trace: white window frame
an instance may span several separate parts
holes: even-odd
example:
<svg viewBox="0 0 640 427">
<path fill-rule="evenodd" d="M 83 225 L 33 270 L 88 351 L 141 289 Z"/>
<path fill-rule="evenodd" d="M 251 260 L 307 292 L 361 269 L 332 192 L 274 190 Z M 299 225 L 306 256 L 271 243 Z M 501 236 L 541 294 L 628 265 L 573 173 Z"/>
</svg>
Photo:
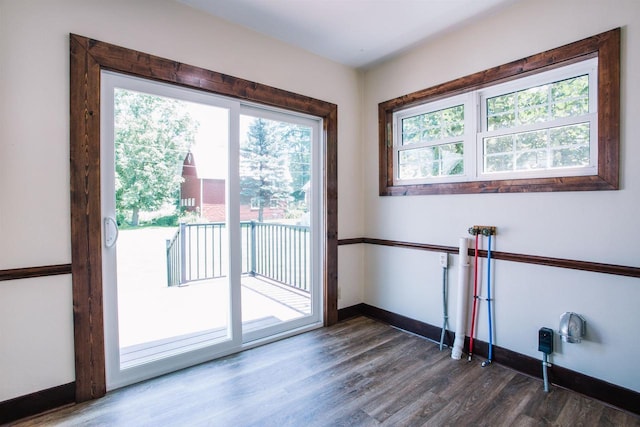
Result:
<svg viewBox="0 0 640 427">
<path fill-rule="evenodd" d="M 270 198 L 269 203 L 269 209 L 280 209 L 281 207 L 281 201 L 283 201 L 279 198 Z"/>
<path fill-rule="evenodd" d="M 427 184 L 535 178 L 547 178 L 596 175 L 598 166 L 598 98 L 598 57 L 585 60 L 539 73 L 515 79 L 508 82 L 466 92 L 459 95 L 452 96 L 400 110 L 393 113 L 393 159 L 394 183 L 401 186 Z M 578 167 L 544 168 L 532 170 L 484 172 L 483 138 L 547 129 L 579 123 L 589 123 L 590 135 L 590 165 Z M 589 75 L 589 112 L 585 115 L 490 131 L 487 131 L 487 122 L 486 99 L 580 76 Z M 402 151 L 451 143 L 461 140 L 464 144 L 464 173 L 460 175 L 407 179 L 400 179 L 399 155 Z M 408 118 L 452 107 L 464 104 L 465 112 L 464 124 L 465 130 L 463 137 L 403 145 L 402 136 L 402 120 Z"/>
<path fill-rule="evenodd" d="M 598 63 L 597 57 L 583 61 L 490 87 L 478 91 L 479 107 L 480 114 L 475 149 L 478 154 L 475 159 L 476 180 L 515 179 L 531 178 L 581 176 L 593 175 L 597 173 L 598 159 L 598 126 L 597 95 L 598 83 L 597 79 Z M 484 172 L 484 147 L 483 142 L 485 138 L 542 130 L 582 123 L 589 123 L 589 134 L 590 158 L 589 165 L 576 167 L 543 168 L 532 170 Z M 582 116 L 557 119 L 543 122 L 487 131 L 487 99 L 584 75 L 588 75 L 589 85 L 589 112 Z"/>
<path fill-rule="evenodd" d="M 258 197 L 252 197 L 250 200 L 250 210 L 259 210 L 260 208 L 260 198 Z"/>
<path fill-rule="evenodd" d="M 443 182 L 458 182 L 468 180 L 470 172 L 468 168 L 473 162 L 474 154 L 466 147 L 473 147 L 476 133 L 473 117 L 477 115 L 473 93 L 467 93 L 431 102 L 410 108 L 401 110 L 393 114 L 393 129 L 394 135 L 393 160 L 394 180 L 400 185 L 436 183 Z M 463 164 L 463 174 L 447 176 L 430 177 L 414 179 L 400 179 L 399 157 L 401 152 L 416 149 L 456 143 L 461 140 L 464 145 Z M 453 137 L 425 142 L 403 145 L 402 132 L 402 120 L 409 118 L 453 107 L 464 105 L 464 134 L 459 137 Z"/>
</svg>

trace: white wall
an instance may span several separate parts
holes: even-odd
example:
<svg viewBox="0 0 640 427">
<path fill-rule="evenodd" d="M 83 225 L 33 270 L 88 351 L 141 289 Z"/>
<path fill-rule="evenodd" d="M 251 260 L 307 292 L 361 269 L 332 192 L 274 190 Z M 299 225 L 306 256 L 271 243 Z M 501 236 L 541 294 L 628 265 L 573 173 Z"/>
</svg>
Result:
<svg viewBox="0 0 640 427">
<path fill-rule="evenodd" d="M 471 224 L 497 225 L 496 250 L 635 266 L 639 266 L 640 171 L 627 160 L 640 158 L 640 146 L 634 143 L 640 133 L 640 82 L 632 77 L 640 75 L 640 4 L 635 0 L 563 0 L 524 0 L 501 12 L 469 24 L 362 74 L 353 70 L 200 13 L 170 0 L 0 0 L 0 269 L 70 263 L 68 104 L 68 36 L 71 32 L 337 103 L 339 115 L 339 239 L 366 236 L 455 246 Z M 387 197 L 378 197 L 377 104 L 386 100 L 605 31 L 618 26 L 623 26 L 621 191 L 607 192 Z M 636 339 L 640 313 L 632 304 L 640 300 L 640 280 L 505 262 L 495 263 L 496 345 L 537 357 L 536 331 L 542 326 L 556 327 L 560 314 L 568 309 L 585 315 L 588 323 L 588 340 L 580 345 L 561 344 L 554 363 L 640 392 L 640 373 L 633 361 L 640 348 Z M 73 381 L 73 332 L 70 276 L 0 282 L 0 401 Z M 436 325 L 441 325 L 441 272 L 436 253 L 366 245 L 339 247 L 339 308 L 364 302 Z M 456 257 L 452 257 L 449 308 L 454 311 L 456 294 Z M 479 339 L 487 340 L 484 307 L 480 319 Z M 455 316 L 451 312 L 450 327 L 455 328 Z"/>
<path fill-rule="evenodd" d="M 68 34 L 73 33 L 277 87 L 338 104 L 339 176 L 361 177 L 360 76 L 357 71 L 212 17 L 171 0 L 0 0 L 0 237 L 0 269 L 70 263 L 69 186 L 69 61 Z M 0 282 L 0 401 L 73 381 L 73 332 L 70 276 Z M 360 179 L 339 179 L 339 238 L 363 235 Z M 340 250 L 340 273 L 351 280 L 339 284 L 349 302 L 359 298 L 363 248 Z"/>
<path fill-rule="evenodd" d="M 494 250 L 640 267 L 640 226 L 640 171 L 630 159 L 640 159 L 640 120 L 640 80 L 640 3 L 636 0 L 563 0 L 523 0 L 502 11 L 476 21 L 424 44 L 397 58 L 367 71 L 364 76 L 363 185 L 364 189 L 365 235 L 371 237 L 454 246 L 471 225 L 495 225 L 498 230 Z M 387 100 L 591 36 L 615 28 L 622 27 L 621 190 L 606 192 L 576 192 L 378 197 L 377 104 Z M 588 340 L 582 344 L 561 344 L 553 359 L 555 364 L 640 392 L 640 372 L 635 362 L 640 346 L 637 340 L 640 312 L 635 305 L 640 299 L 640 279 L 620 277 L 505 262 L 495 262 L 495 281 L 496 345 L 537 358 L 537 330 L 544 325 L 557 330 L 559 316 L 565 311 L 575 311 L 585 316 L 588 324 Z M 367 246 L 364 257 L 364 302 L 435 325 L 442 325 L 441 274 L 437 254 L 384 247 Z M 487 342 L 486 308 L 482 305 L 478 338 Z M 455 309 L 456 268 L 450 272 L 450 310 Z M 451 316 L 451 327 L 455 329 L 455 316 Z"/>
</svg>

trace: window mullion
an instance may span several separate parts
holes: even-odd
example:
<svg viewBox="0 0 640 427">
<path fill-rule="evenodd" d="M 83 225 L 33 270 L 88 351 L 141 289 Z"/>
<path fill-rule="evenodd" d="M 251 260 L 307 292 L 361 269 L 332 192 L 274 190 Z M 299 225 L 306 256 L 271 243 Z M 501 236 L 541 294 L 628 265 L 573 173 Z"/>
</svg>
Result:
<svg viewBox="0 0 640 427">
<path fill-rule="evenodd" d="M 479 91 L 473 91 L 469 96 L 467 100 L 467 104 L 469 108 L 469 116 L 465 117 L 468 130 L 465 139 L 465 174 L 468 180 L 473 180 L 478 179 L 480 166 L 477 159 L 482 158 L 482 149 L 479 145 L 478 136 L 486 125 L 486 106 L 481 105 L 482 99 Z"/>
</svg>

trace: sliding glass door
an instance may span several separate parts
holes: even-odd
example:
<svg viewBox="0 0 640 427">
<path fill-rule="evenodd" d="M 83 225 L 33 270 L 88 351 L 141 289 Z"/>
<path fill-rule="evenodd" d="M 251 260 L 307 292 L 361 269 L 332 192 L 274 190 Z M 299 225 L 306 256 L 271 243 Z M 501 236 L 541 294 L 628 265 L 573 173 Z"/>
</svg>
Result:
<svg viewBox="0 0 640 427">
<path fill-rule="evenodd" d="M 321 325 L 320 233 L 322 224 L 319 170 L 321 147 L 318 120 L 250 106 L 202 92 L 107 72 L 102 72 L 101 187 L 107 388 L 111 389 L 215 358 L 287 334 Z"/>
<path fill-rule="evenodd" d="M 240 120 L 240 163 L 239 172 L 241 225 L 246 234 L 248 266 L 242 278 L 242 306 L 243 340 L 248 342 L 270 336 L 302 325 L 320 321 L 321 298 L 319 248 L 312 243 L 320 241 L 319 230 L 321 201 L 317 174 L 320 169 L 314 162 L 319 157 L 319 121 L 275 111 L 242 106 Z"/>
</svg>

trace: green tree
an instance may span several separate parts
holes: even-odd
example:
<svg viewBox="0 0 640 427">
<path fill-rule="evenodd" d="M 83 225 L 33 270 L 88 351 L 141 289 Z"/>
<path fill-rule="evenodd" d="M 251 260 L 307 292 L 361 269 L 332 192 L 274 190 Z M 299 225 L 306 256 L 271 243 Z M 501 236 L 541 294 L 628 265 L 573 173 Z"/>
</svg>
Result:
<svg viewBox="0 0 640 427">
<path fill-rule="evenodd" d="M 119 217 L 124 218 L 127 212 L 131 212 L 131 225 L 138 226 L 140 211 L 152 211 L 175 199 L 181 182 L 181 168 L 184 157 L 193 141 L 197 125 L 186 110 L 183 103 L 177 100 L 120 89 L 116 89 L 114 124 L 115 131 L 116 209 Z"/>
<path fill-rule="evenodd" d="M 287 123 L 282 123 L 280 131 L 285 145 L 282 149 L 287 152 L 289 157 L 288 161 L 290 174 L 292 181 L 292 196 L 296 202 L 303 201 L 305 197 L 304 186 L 311 180 L 311 151 L 312 129 L 309 127 Z"/>
<path fill-rule="evenodd" d="M 264 207 L 269 205 L 272 201 L 287 205 L 291 197 L 291 177 L 288 167 L 288 156 L 284 146 L 284 142 L 276 122 L 255 117 L 249 125 L 246 137 L 241 143 L 240 152 L 240 177 L 241 195 L 257 204 L 258 210 L 258 221 L 264 221 Z"/>
</svg>

